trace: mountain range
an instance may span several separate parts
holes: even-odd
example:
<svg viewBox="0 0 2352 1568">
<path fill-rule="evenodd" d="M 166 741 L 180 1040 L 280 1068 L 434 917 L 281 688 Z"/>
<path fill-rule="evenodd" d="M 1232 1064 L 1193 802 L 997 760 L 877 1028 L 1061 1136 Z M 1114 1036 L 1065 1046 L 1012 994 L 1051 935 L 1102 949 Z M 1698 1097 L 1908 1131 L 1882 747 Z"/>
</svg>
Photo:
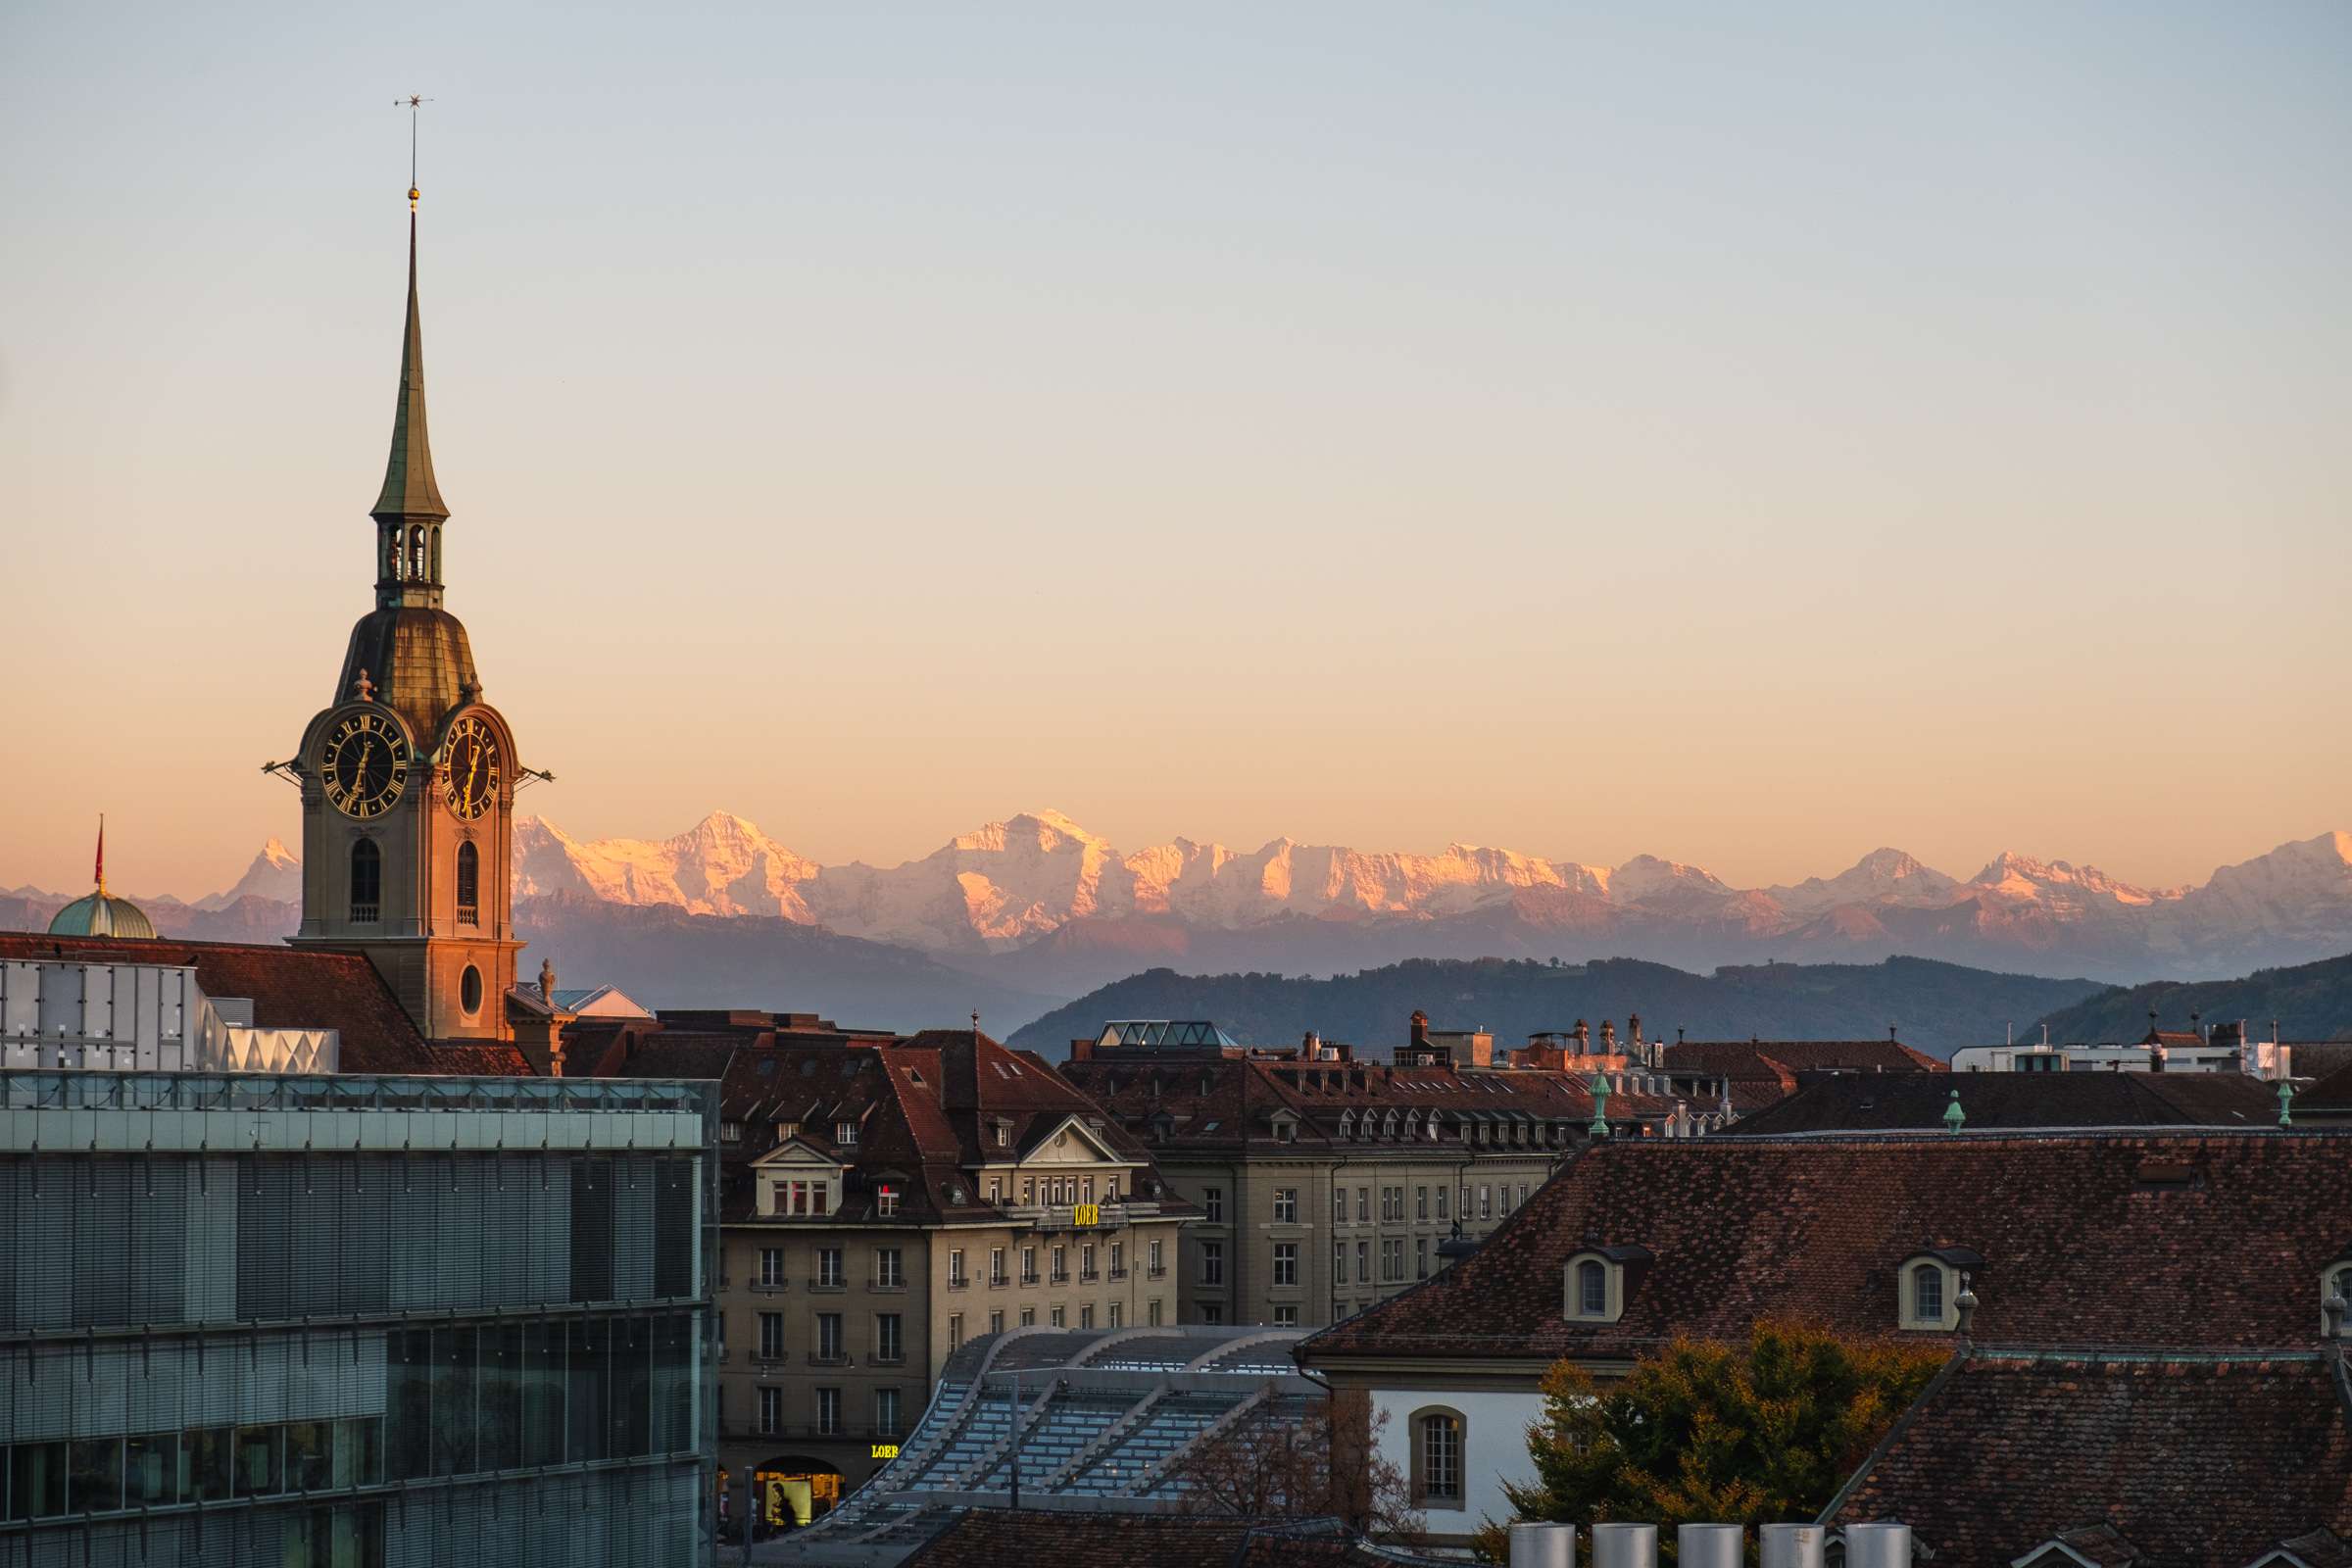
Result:
<svg viewBox="0 0 2352 1568">
<path fill-rule="evenodd" d="M 1842 871 L 1787 885 L 1740 889 L 1698 866 L 1645 855 L 1611 867 L 1458 843 L 1433 855 L 1372 851 L 1277 839 L 1251 851 L 1185 839 L 1126 852 L 1054 810 L 993 821 L 903 865 L 818 864 L 741 817 L 717 811 L 670 839 L 577 839 L 541 817 L 515 823 L 516 925 L 577 980 L 612 980 L 650 1002 L 812 1003 L 778 988 L 834 971 L 909 979 L 906 958 L 922 960 L 920 991 L 1027 1014 L 1154 966 L 1200 973 L 1339 974 L 1419 958 L 1641 959 L 1691 969 L 1777 962 L 1870 964 L 1898 954 L 2009 972 L 2125 982 L 2200 979 L 2352 951 L 2352 834 L 2339 831 L 2283 845 L 2182 889 L 2138 888 L 2091 867 L 2005 853 L 1964 880 L 1894 849 L 1876 849 Z M 177 936 L 254 939 L 292 931 L 299 895 L 299 862 L 273 839 L 233 887 L 200 900 L 141 899 L 160 930 Z M 37 928 L 65 896 L 24 888 L 0 893 L 0 923 Z M 876 1025 L 899 1022 L 894 991 L 831 986 L 842 1011 Z M 656 968 L 612 915 L 638 909 L 667 957 Z M 866 945 L 817 962 L 816 946 L 762 927 L 788 926 Z M 751 965 L 737 972 L 710 956 L 723 950 Z"/>
</svg>

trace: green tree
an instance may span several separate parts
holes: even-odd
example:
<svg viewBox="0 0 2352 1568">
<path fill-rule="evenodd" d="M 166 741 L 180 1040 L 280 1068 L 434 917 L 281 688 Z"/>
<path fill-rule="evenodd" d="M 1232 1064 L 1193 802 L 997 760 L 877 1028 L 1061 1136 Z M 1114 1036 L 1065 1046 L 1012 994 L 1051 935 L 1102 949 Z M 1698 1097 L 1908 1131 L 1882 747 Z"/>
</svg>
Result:
<svg viewBox="0 0 2352 1568">
<path fill-rule="evenodd" d="M 1756 1322 L 1744 1347 L 1681 1338 L 1639 1361 L 1623 1380 L 1603 1386 L 1572 1361 L 1558 1361 L 1544 1377 L 1544 1417 L 1528 1431 L 1537 1481 L 1503 1489 L 1521 1518 L 1582 1523 L 1617 1519 L 1671 1525 L 1703 1521 L 1753 1523 L 1811 1519 L 1947 1359 L 1942 1346 L 1842 1337 L 1799 1321 Z"/>
</svg>

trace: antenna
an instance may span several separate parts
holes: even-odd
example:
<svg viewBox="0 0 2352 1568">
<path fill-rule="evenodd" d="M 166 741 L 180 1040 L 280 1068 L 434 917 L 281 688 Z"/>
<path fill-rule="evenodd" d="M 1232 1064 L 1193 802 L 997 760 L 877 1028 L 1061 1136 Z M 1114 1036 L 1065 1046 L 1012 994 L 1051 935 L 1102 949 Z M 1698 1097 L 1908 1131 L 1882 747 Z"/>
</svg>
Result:
<svg viewBox="0 0 2352 1568">
<path fill-rule="evenodd" d="M 412 211 L 416 210 L 419 194 L 416 177 L 417 168 L 417 113 L 422 103 L 436 100 L 413 94 L 395 101 L 395 107 L 408 107 L 412 113 L 412 179 L 409 195 Z"/>
</svg>

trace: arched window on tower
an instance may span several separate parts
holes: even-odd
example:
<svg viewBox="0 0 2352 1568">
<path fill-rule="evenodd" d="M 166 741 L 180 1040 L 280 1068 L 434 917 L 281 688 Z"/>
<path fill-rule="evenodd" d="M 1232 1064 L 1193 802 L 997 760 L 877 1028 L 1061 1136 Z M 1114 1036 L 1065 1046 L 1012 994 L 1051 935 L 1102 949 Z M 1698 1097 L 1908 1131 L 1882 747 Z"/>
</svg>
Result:
<svg viewBox="0 0 2352 1568">
<path fill-rule="evenodd" d="M 436 527 L 431 533 L 429 543 L 429 570 L 427 580 L 436 583 L 441 582 L 441 537 L 439 531 Z"/>
<path fill-rule="evenodd" d="M 380 569 L 381 577 L 387 581 L 396 581 L 400 576 L 401 531 L 398 527 L 389 527 L 382 530 L 383 558 Z"/>
<path fill-rule="evenodd" d="M 457 899 L 457 919 L 462 925 L 479 925 L 479 882 L 478 850 L 472 842 L 461 844 L 458 852 L 456 873 Z"/>
<path fill-rule="evenodd" d="M 413 580 L 423 581 L 425 574 L 425 529 L 420 525 L 410 528 L 410 545 L 409 577 Z"/>
<path fill-rule="evenodd" d="M 381 854 L 373 840 L 361 839 L 352 847 L 350 868 L 350 921 L 359 924 L 371 924 L 379 921 L 381 906 Z"/>
</svg>

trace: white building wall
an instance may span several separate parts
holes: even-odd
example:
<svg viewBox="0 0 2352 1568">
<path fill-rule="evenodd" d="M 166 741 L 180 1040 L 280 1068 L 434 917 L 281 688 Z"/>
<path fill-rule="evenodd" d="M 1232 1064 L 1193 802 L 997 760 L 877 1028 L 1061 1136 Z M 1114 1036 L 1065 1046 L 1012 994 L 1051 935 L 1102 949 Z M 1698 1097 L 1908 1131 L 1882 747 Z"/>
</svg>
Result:
<svg viewBox="0 0 2352 1568">
<path fill-rule="evenodd" d="M 1526 1441 L 1527 1428 L 1543 1416 L 1543 1396 L 1533 1390 L 1509 1393 L 1380 1387 L 1370 1391 L 1380 1453 L 1408 1478 L 1412 1473 L 1413 1413 L 1433 1405 L 1457 1410 L 1464 1420 L 1465 1509 L 1429 1509 L 1426 1529 L 1441 1537 L 1466 1536 L 1489 1521 L 1507 1522 L 1516 1515 L 1502 1490 L 1504 1483 L 1530 1485 L 1537 1478 Z M 1384 1426 L 1378 1420 L 1384 1411 L 1389 1417 Z"/>
</svg>

